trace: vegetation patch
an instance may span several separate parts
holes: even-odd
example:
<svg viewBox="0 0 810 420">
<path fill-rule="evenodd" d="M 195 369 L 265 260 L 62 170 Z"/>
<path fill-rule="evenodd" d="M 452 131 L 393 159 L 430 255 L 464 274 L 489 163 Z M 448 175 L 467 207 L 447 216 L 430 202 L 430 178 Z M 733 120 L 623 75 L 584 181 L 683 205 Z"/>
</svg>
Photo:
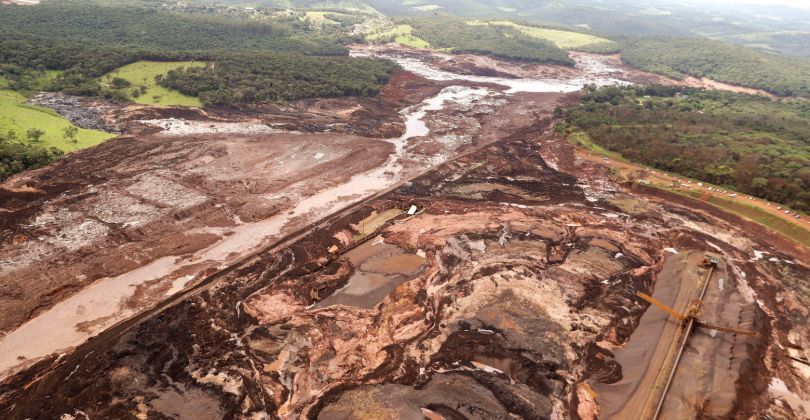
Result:
<svg viewBox="0 0 810 420">
<path fill-rule="evenodd" d="M 78 129 L 74 138 L 65 136 L 65 129 L 73 127 L 71 123 L 52 110 L 26 104 L 26 98 L 17 92 L 5 90 L 0 90 L 0 133 L 4 134 L 4 141 L 30 143 L 47 148 L 54 147 L 66 152 L 73 151 L 96 145 L 114 136 L 113 134 L 95 130 Z M 29 130 L 41 130 L 43 134 L 33 141 L 26 135 Z M 13 138 L 9 138 L 8 131 L 15 131 Z"/>
<path fill-rule="evenodd" d="M 184 14 L 165 11 L 158 7 L 144 7 L 140 4 L 99 5 L 88 1 L 71 1 L 67 2 L 47 2 L 35 7 L 19 7 L 0 5 L 0 35 L 25 34 L 48 40 L 57 45 L 68 42 L 108 49 L 116 47 L 131 47 L 143 50 L 196 51 L 226 50 L 231 51 L 282 51 L 329 55 L 346 55 L 348 51 L 334 40 L 308 33 L 297 16 L 278 17 L 271 20 L 242 19 L 200 14 Z"/>
<path fill-rule="evenodd" d="M 198 61 L 172 62 L 140 61 L 122 67 L 111 72 L 101 78 L 101 82 L 109 88 L 117 89 L 134 101 L 138 103 L 149 105 L 197 107 L 203 105 L 197 97 L 186 95 L 180 92 L 162 86 L 157 83 L 156 78 L 162 78 L 170 71 L 186 68 L 205 67 L 207 63 Z"/>
<path fill-rule="evenodd" d="M 454 53 L 466 53 L 486 55 L 505 60 L 535 63 L 555 64 L 559 65 L 574 66 L 575 62 L 568 57 L 567 53 L 548 40 L 532 37 L 512 27 L 493 25 L 481 25 L 477 26 L 469 25 L 466 20 L 443 15 L 441 16 L 409 19 L 405 22 L 413 27 L 413 35 L 425 40 L 435 48 L 448 50 Z"/>
<path fill-rule="evenodd" d="M 205 104 L 223 105 L 265 101 L 290 100 L 308 97 L 375 96 L 395 66 L 386 60 L 349 58 L 347 48 L 340 44 L 358 40 L 340 31 L 358 21 L 358 16 L 336 12 L 310 12 L 308 16 L 337 21 L 340 25 L 313 25 L 301 18 L 305 13 L 276 13 L 262 7 L 254 10 L 261 18 L 242 16 L 238 18 L 208 14 L 209 8 L 192 8 L 189 13 L 176 13 L 150 2 L 137 2 L 123 6 L 116 2 L 48 2 L 34 8 L 0 6 L 0 72 L 10 89 L 25 90 L 25 86 L 14 86 L 18 80 L 33 80 L 38 72 L 55 75 L 49 82 L 37 89 L 63 92 L 71 95 L 102 96 L 112 100 L 132 99 L 143 104 L 198 106 Z M 201 63 L 217 63 L 218 69 L 191 66 L 191 60 Z M 324 10 L 338 10 L 345 2 L 329 2 Z M 26 76 L 13 78 L 4 69 L 20 70 Z"/>
<path fill-rule="evenodd" d="M 553 29 L 544 28 L 520 24 L 509 21 L 492 21 L 488 22 L 480 21 L 472 21 L 468 24 L 475 25 L 494 25 L 510 27 L 516 29 L 522 33 L 534 38 L 543 39 L 554 43 L 557 47 L 568 50 L 574 50 L 582 47 L 606 44 L 603 48 L 618 51 L 619 47 L 617 43 L 604 38 L 582 33 Z"/>
<path fill-rule="evenodd" d="M 810 60 L 765 53 L 741 46 L 735 46 L 703 38 L 667 38 L 655 37 L 628 39 L 622 42 L 622 59 L 627 63 L 641 69 L 679 79 L 689 76 L 710 78 L 717 81 L 764 90 L 779 96 L 797 96 L 810 97 Z"/>
<path fill-rule="evenodd" d="M 51 110 L 26 104 L 26 98 L 20 93 L 8 90 L 0 90 L 0 182 L 16 173 L 44 166 L 61 158 L 64 153 L 96 145 L 114 136 L 102 131 L 79 129 Z"/>
<path fill-rule="evenodd" d="M 664 86 L 591 88 L 584 89 L 582 104 L 565 111 L 567 126 L 559 126 L 558 130 L 569 134 L 572 141 L 592 151 L 609 150 L 635 162 L 783 204 L 800 211 L 810 211 L 810 121 L 810 102 L 802 100 L 772 101 L 764 97 L 726 92 Z"/>
<path fill-rule="evenodd" d="M 168 71 L 165 77 L 161 77 L 158 81 L 161 86 L 178 91 L 186 95 L 198 97 L 204 105 L 227 105 L 271 101 L 287 101 L 311 97 L 376 96 L 398 66 L 391 61 L 361 58 L 311 57 L 292 54 L 256 54 L 249 56 L 239 56 L 218 60 L 214 66 L 199 67 L 193 66 Z"/>
<path fill-rule="evenodd" d="M 791 222 L 758 208 L 738 201 L 734 201 L 720 197 L 710 195 L 707 202 L 732 213 L 757 222 L 780 233 L 789 238 L 796 241 L 809 248 L 810 248 L 810 231 L 797 224 Z M 685 194 L 696 199 L 700 199 L 701 193 L 694 191 L 690 191 L 686 192 L 678 190 L 671 190 L 678 193 Z"/>
<path fill-rule="evenodd" d="M 395 42 L 399 44 L 416 48 L 430 48 L 430 44 L 425 40 L 413 35 L 413 26 L 406 24 L 399 24 L 392 28 L 392 29 L 382 32 L 371 34 L 366 37 L 367 41 L 374 42 Z"/>
</svg>

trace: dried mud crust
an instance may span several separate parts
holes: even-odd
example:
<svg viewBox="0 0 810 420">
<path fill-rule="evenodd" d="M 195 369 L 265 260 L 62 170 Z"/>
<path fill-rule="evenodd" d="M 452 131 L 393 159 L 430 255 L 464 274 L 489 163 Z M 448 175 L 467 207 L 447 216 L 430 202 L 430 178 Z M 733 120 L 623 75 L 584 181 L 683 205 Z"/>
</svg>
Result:
<svg viewBox="0 0 810 420">
<path fill-rule="evenodd" d="M 100 278 L 113 276 L 136 268 L 163 255 L 184 255 L 206 247 L 219 237 L 218 227 L 223 229 L 268 217 L 286 206 L 284 197 L 266 198 L 282 191 L 293 195 L 298 189 L 319 188 L 346 180 L 354 174 L 382 164 L 391 150 L 391 145 L 377 140 L 343 135 L 275 136 L 271 140 L 260 136 L 222 138 L 210 136 L 168 139 L 152 137 L 119 138 L 88 151 L 73 154 L 60 163 L 23 179 L 11 179 L 39 190 L 35 193 L 23 193 L 19 200 L 14 193 L 4 204 L 3 235 L 2 265 L 0 273 L 0 309 L 5 315 L 0 323 L 0 330 L 7 330 L 32 316 L 52 301 L 58 301 L 64 294 Z M 329 157 L 318 161 L 309 150 L 315 150 Z"/>
<path fill-rule="evenodd" d="M 48 360 L 5 381 L 0 388 L 0 409 L 8 418 L 54 417 L 80 410 L 93 417 L 171 416 L 165 402 L 182 395 L 187 404 L 203 406 L 231 416 L 393 418 L 439 414 L 447 418 L 508 418 L 588 417 L 597 413 L 583 381 L 614 381 L 621 375 L 609 349 L 627 342 L 646 307 L 631 295 L 636 289 L 652 293 L 667 247 L 702 252 L 717 246 L 733 265 L 735 287 L 762 300 L 762 337 L 742 351 L 756 362 L 765 353 L 764 366 L 753 363 L 738 367 L 742 378 L 735 383 L 736 401 L 729 413 L 782 413 L 786 409 L 761 392 L 773 375 L 790 379 L 791 363 L 779 352 L 783 342 L 801 346 L 809 338 L 799 322 L 808 312 L 797 303 L 809 270 L 799 262 L 790 266 L 794 288 L 776 292 L 775 266 L 748 261 L 751 247 L 791 258 L 719 217 L 653 198 L 647 205 L 643 195 L 605 183 L 594 168 L 581 168 L 576 177 L 551 168 L 544 157 L 545 144 L 554 141 L 547 122 L 538 122 L 498 142 L 442 166 L 389 193 L 330 218 L 292 244 L 266 252 L 220 276 L 207 287 L 131 327 L 108 331 L 60 360 Z M 412 203 L 423 212 L 413 217 L 400 216 L 376 231 L 386 243 L 425 257 L 425 266 L 370 309 L 351 306 L 310 307 L 351 283 L 357 267 L 339 255 L 358 245 L 351 241 L 355 226 L 372 212 L 408 208 Z M 569 149 L 557 144 L 555 162 L 570 162 Z M 791 389 L 805 387 L 795 378 Z"/>
<path fill-rule="evenodd" d="M 440 91 L 442 86 L 401 71 L 393 77 L 379 100 L 331 99 L 295 102 L 286 108 L 275 106 L 209 110 L 105 104 L 56 95 L 42 96 L 39 100 L 71 115 L 80 108 L 98 121 L 119 121 L 133 133 L 69 156 L 55 165 L 18 175 L 0 185 L 0 200 L 3 218 L 0 222 L 0 311 L 6 315 L 0 321 L 0 333 L 8 331 L 98 279 L 122 274 L 165 256 L 190 254 L 211 245 L 230 228 L 266 218 L 289 206 L 289 197 L 328 187 L 384 163 L 392 149 L 391 144 L 377 139 L 400 135 L 405 130 L 398 111 Z M 147 118 L 182 118 L 188 121 L 211 122 L 262 121 L 297 130 L 300 134 L 264 134 L 198 135 L 167 137 L 137 122 Z M 362 132 L 366 137 L 343 134 L 349 132 Z"/>
</svg>

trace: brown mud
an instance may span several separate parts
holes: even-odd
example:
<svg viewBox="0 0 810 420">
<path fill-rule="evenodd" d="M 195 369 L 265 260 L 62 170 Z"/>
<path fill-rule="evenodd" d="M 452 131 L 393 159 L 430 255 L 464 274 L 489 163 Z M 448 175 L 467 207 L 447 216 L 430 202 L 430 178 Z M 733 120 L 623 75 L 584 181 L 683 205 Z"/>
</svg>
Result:
<svg viewBox="0 0 810 420">
<path fill-rule="evenodd" d="M 722 253 L 724 283 L 709 289 L 706 316 L 718 323 L 759 330 L 760 337 L 747 341 L 696 334 L 675 385 L 670 412 L 691 416 L 746 416 L 797 417 L 810 386 L 795 358 L 807 357 L 810 341 L 807 328 L 810 268 L 804 255 L 724 213 L 642 189 L 628 189 L 607 179 L 609 167 L 575 159 L 573 147 L 553 134 L 553 108 L 576 101 L 576 94 L 516 93 L 427 112 L 424 121 L 431 134 L 409 140 L 402 164 L 403 182 L 322 218 L 295 217 L 284 230 L 249 253 L 239 249 L 217 261 L 202 260 L 142 285 L 122 307 L 129 316 L 97 330 L 97 335 L 67 350 L 31 361 L 0 381 L 0 414 L 11 419 L 83 416 L 102 418 L 209 416 L 233 418 L 440 418 L 594 418 L 610 410 L 611 385 L 640 375 L 630 366 L 635 334 L 652 335 L 643 317 L 651 312 L 633 292 L 663 293 L 674 275 L 686 283 L 699 274 L 690 261 L 708 251 Z M 419 103 L 449 86 L 402 73 L 386 89 L 379 114 L 365 100 L 303 103 L 302 110 L 208 110 L 199 119 L 292 124 L 298 134 L 165 136 L 152 127 L 71 156 L 59 164 L 13 178 L 1 189 L 10 218 L 5 220 L 0 294 L 5 332 L 65 301 L 116 273 L 174 265 L 210 242 L 234 239 L 233 227 L 292 211 L 288 194 L 308 194 L 381 165 L 394 147 L 383 138 L 406 131 L 397 107 Z M 171 117 L 173 111 L 142 110 L 128 122 Z M 669 247 L 690 254 L 686 265 L 671 268 Z M 350 121 L 370 111 L 378 121 L 359 121 L 353 135 Z M 767 252 L 777 260 L 755 259 L 753 250 Z M 430 165 L 437 152 L 448 158 L 445 163 Z M 34 289 L 25 278 L 47 279 Z M 399 208 L 392 219 L 373 217 Z M 323 133 L 344 123 L 346 130 Z M 419 214 L 404 214 L 413 204 Z"/>
</svg>

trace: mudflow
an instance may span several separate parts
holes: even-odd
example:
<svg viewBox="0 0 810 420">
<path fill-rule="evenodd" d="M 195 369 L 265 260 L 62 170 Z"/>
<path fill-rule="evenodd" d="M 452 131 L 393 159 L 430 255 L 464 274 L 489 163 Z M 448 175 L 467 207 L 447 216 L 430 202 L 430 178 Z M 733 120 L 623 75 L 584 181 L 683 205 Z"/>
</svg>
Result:
<svg viewBox="0 0 810 420">
<path fill-rule="evenodd" d="M 808 251 L 758 226 L 703 204 L 650 188 L 616 182 L 608 166 L 576 158 L 572 146 L 553 132 L 555 107 L 576 104 L 578 91 L 585 83 L 676 83 L 622 67 L 617 57 L 576 54 L 577 69 L 511 64 L 476 56 L 448 56 L 394 47 L 361 47 L 352 53 L 393 58 L 402 66 L 378 99 L 330 99 L 240 108 L 198 110 L 111 105 L 72 98 L 46 98 L 58 111 L 98 126 L 120 128 L 125 134 L 100 146 L 73 154 L 57 164 L 13 177 L 0 187 L 3 217 L 0 257 L 0 408 L 3 418 L 632 418 L 656 393 L 656 377 L 679 326 L 632 295 L 639 289 L 683 311 L 705 277 L 699 261 L 707 250 L 723 256 L 708 290 L 703 317 L 712 323 L 758 331 L 756 338 L 699 330 L 690 342 L 664 409 L 665 418 L 765 416 L 793 419 L 810 414 L 807 317 L 810 292 Z"/>
</svg>

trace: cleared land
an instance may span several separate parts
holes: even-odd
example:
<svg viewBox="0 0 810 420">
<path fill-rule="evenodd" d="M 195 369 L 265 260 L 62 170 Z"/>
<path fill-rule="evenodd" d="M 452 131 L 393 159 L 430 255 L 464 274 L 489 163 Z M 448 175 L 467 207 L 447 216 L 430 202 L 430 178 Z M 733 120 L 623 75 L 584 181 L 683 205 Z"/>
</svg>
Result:
<svg viewBox="0 0 810 420">
<path fill-rule="evenodd" d="M 508 26 L 518 30 L 527 35 L 535 38 L 547 40 L 552 42 L 558 47 L 564 49 L 574 49 L 588 45 L 601 44 L 611 44 L 614 42 L 607 39 L 586 34 L 568 31 L 559 30 L 535 27 L 517 24 L 509 21 L 494 21 L 490 22 L 474 21 L 468 23 L 472 25 L 489 25 Z"/>
<path fill-rule="evenodd" d="M 367 36 L 367 40 L 372 41 L 389 38 L 393 36 L 396 43 L 416 48 L 429 48 L 430 44 L 426 41 L 413 35 L 412 32 L 414 28 L 410 25 L 404 24 L 400 24 L 389 30 Z"/>
<path fill-rule="evenodd" d="M 335 12 L 317 11 L 307 11 L 304 16 L 314 22 L 322 23 L 327 24 L 338 24 L 340 23 L 326 17 L 327 14 L 334 15 L 346 15 L 344 14 Z"/>
<path fill-rule="evenodd" d="M 207 65 L 203 62 L 186 61 L 182 62 L 170 62 L 140 61 L 122 67 L 111 72 L 101 78 L 102 83 L 109 83 L 116 77 L 122 78 L 130 82 L 132 86 L 125 89 L 128 93 L 143 86 L 147 89 L 137 97 L 130 94 L 131 99 L 137 103 L 149 105 L 172 106 L 201 107 L 199 98 L 186 95 L 176 91 L 165 88 L 157 84 L 155 77 L 159 75 L 164 75 L 172 70 L 184 67 L 201 67 Z"/>
<path fill-rule="evenodd" d="M 73 124 L 51 110 L 26 104 L 26 98 L 17 92 L 5 90 L 0 90 L 0 131 L 5 132 L 9 130 L 14 130 L 20 138 L 24 140 L 26 131 L 33 128 L 39 129 L 45 132 L 38 144 L 47 147 L 56 147 L 67 152 L 73 151 L 96 145 L 114 136 L 113 134 L 95 130 L 79 129 L 76 142 L 65 140 L 63 136 L 63 130 Z"/>
</svg>

